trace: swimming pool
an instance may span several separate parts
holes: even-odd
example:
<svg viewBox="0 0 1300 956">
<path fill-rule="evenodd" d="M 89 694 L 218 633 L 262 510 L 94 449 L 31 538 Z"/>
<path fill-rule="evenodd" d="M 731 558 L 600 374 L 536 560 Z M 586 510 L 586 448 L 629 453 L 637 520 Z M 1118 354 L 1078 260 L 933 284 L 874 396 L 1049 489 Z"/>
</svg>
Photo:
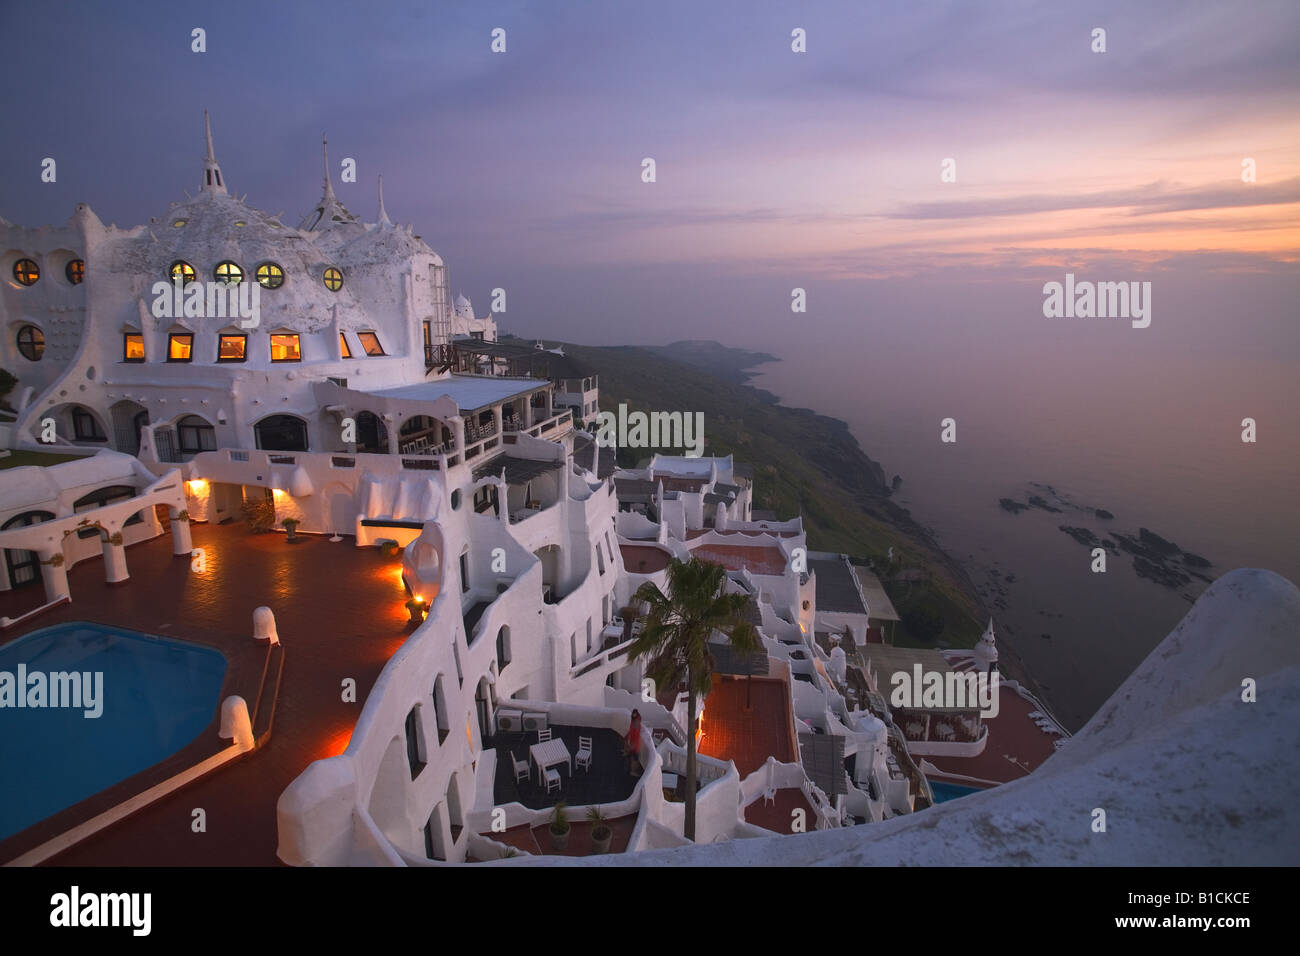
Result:
<svg viewBox="0 0 1300 956">
<path fill-rule="evenodd" d="M 9 836 L 155 764 L 191 743 L 214 718 L 227 667 L 226 657 L 216 649 L 88 622 L 70 622 L 38 630 L 0 647 L 0 768 L 7 785 L 0 787 L 0 840 Z M 103 675 L 89 680 L 80 706 L 51 707 L 56 681 L 47 675 L 75 673 Z M 17 707 L 15 693 L 22 695 L 19 674 L 27 679 L 26 706 Z M 64 699 L 73 697 L 71 681 L 59 681 Z M 35 696 L 35 687 L 45 684 L 42 697 Z M 96 683 L 102 687 L 94 701 Z"/>
<path fill-rule="evenodd" d="M 982 789 L 950 783 L 930 781 L 930 786 L 935 798 L 936 803 L 941 803 L 974 793 L 981 792 Z"/>
</svg>

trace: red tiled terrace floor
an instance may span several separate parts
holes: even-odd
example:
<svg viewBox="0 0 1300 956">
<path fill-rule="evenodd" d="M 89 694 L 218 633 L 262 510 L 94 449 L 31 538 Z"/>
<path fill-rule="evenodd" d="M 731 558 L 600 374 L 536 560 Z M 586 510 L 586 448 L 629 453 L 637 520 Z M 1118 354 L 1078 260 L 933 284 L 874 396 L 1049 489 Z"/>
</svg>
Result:
<svg viewBox="0 0 1300 956">
<path fill-rule="evenodd" d="M 776 791 L 773 802 L 769 804 L 761 797 L 746 807 L 744 815 L 747 822 L 781 834 L 812 831 L 816 825 L 816 812 L 801 790 L 796 788 L 784 788 Z M 796 808 L 803 810 L 803 828 L 800 832 L 793 829 Z"/>
<path fill-rule="evenodd" d="M 702 560 L 721 565 L 731 571 L 738 571 L 746 567 L 751 573 L 766 575 L 782 575 L 785 571 L 787 562 L 781 551 L 777 547 L 745 545 L 730 545 L 712 544 L 699 546 L 691 549 L 692 555 Z"/>
<path fill-rule="evenodd" d="M 226 687 L 251 657 L 260 669 L 265 646 L 252 641 L 252 611 L 263 604 L 273 608 L 285 653 L 285 666 L 272 736 L 265 747 L 142 810 L 52 859 L 53 865 L 276 865 L 276 803 L 281 793 L 311 761 L 343 752 L 369 690 L 386 662 L 409 634 L 398 560 L 383 558 L 377 549 L 356 549 L 351 538 L 334 544 L 319 536 L 303 536 L 300 544 L 289 544 L 281 533 L 251 534 L 241 525 L 193 525 L 194 547 L 206 549 L 207 571 L 193 573 L 189 558 L 173 556 L 169 533 L 126 550 L 130 581 L 113 587 L 104 583 L 102 560 L 92 559 L 69 570 L 72 601 L 2 634 L 0 643 L 56 623 L 81 619 L 218 647 L 230 661 Z M 207 833 L 191 832 L 191 811 L 198 806 L 206 811 Z M 343 703 L 341 689 L 344 678 L 356 680 L 357 703 Z M 24 608 L 39 602 L 39 593 L 24 596 Z M 216 737 L 217 715 L 205 734 Z"/>
<path fill-rule="evenodd" d="M 1012 689 L 1000 687 L 998 693 L 998 716 L 983 721 L 988 730 L 988 741 L 983 752 L 975 757 L 924 756 L 926 760 L 941 770 L 941 775 L 957 775 L 1002 783 L 1025 777 L 1055 753 L 1054 742 L 1062 737 L 1044 732 L 1028 715 L 1036 709 L 1035 705 Z"/>
<path fill-rule="evenodd" d="M 699 753 L 725 761 L 733 760 L 742 779 L 760 767 L 771 755 L 781 762 L 795 762 L 799 759 L 795 743 L 788 687 L 782 680 L 766 678 L 723 679 L 715 675 L 712 688 L 706 699 L 703 720 L 703 735 L 699 744 Z M 746 708 L 747 692 L 752 706 Z"/>
</svg>

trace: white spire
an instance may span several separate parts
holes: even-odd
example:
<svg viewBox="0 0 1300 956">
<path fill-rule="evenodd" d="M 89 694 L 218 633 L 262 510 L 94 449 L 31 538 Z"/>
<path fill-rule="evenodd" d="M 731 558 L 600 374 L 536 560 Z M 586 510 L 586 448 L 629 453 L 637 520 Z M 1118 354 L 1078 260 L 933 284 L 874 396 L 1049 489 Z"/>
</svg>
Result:
<svg viewBox="0 0 1300 956">
<path fill-rule="evenodd" d="M 324 187 L 324 196 L 327 200 L 336 198 L 332 188 L 332 182 L 330 173 L 326 135 L 322 133 L 323 157 Z"/>
<path fill-rule="evenodd" d="M 391 225 L 391 221 L 389 218 L 384 205 L 383 190 L 382 175 L 378 175 L 378 191 L 379 223 L 382 225 Z"/>
<path fill-rule="evenodd" d="M 209 114 L 205 109 L 205 122 L 206 154 L 204 164 L 204 174 L 202 188 L 202 192 L 212 195 L 226 195 L 227 191 L 221 171 L 215 158 Z"/>
</svg>

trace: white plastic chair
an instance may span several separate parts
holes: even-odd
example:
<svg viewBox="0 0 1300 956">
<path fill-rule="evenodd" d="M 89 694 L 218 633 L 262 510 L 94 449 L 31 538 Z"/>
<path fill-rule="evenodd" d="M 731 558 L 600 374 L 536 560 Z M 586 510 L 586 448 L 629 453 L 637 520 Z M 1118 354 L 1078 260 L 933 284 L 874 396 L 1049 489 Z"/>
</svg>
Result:
<svg viewBox="0 0 1300 956">
<path fill-rule="evenodd" d="M 559 790 L 562 784 L 559 772 L 553 768 L 545 770 L 545 776 L 547 791 L 548 795 L 553 790 Z"/>
<path fill-rule="evenodd" d="M 576 767 L 590 771 L 593 755 L 593 738 L 589 736 L 579 736 L 579 748 L 575 757 Z"/>
<path fill-rule="evenodd" d="M 552 738 L 552 728 L 538 729 L 538 742 L 549 742 Z"/>
<path fill-rule="evenodd" d="M 512 753 L 512 759 L 517 783 L 529 777 L 530 775 L 530 764 L 528 758 L 520 759 L 514 758 Z"/>
</svg>

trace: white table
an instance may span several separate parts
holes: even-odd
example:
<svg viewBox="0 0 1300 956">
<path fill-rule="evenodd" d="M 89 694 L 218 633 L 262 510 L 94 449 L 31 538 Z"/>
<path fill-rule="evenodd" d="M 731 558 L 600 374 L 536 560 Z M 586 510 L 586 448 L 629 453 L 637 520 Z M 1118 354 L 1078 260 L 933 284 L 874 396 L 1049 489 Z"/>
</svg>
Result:
<svg viewBox="0 0 1300 956">
<path fill-rule="evenodd" d="M 551 767 L 564 763 L 568 764 L 569 772 L 571 779 L 573 772 L 572 758 L 564 742 L 561 738 L 556 737 L 549 741 L 543 741 L 530 746 L 529 750 L 531 759 L 538 768 L 539 785 L 545 785 L 545 771 Z"/>
</svg>

